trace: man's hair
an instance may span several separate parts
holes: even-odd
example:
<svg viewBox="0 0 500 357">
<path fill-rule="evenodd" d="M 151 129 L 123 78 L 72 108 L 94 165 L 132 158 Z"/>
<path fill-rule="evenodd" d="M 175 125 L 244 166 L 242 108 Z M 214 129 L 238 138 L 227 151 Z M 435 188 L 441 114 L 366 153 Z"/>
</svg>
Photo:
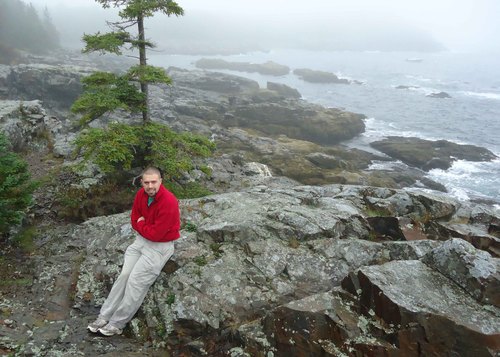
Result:
<svg viewBox="0 0 500 357">
<path fill-rule="evenodd" d="M 145 175 L 150 175 L 155 174 L 162 178 L 162 174 L 160 170 L 158 168 L 151 166 L 143 170 L 142 175 L 141 173 L 141 178 Z"/>
</svg>

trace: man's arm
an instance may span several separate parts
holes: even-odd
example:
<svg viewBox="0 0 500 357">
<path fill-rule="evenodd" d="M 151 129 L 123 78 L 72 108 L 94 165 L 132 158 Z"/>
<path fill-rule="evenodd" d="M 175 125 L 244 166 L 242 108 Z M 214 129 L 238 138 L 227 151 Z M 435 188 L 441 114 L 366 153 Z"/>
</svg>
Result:
<svg viewBox="0 0 500 357">
<path fill-rule="evenodd" d="M 142 217 L 143 220 L 144 218 L 140 212 L 139 197 L 139 192 L 138 192 L 135 197 L 132 208 L 131 215 L 131 224 L 133 229 L 137 231 L 138 231 L 138 225 L 137 227 L 138 220 Z"/>
<path fill-rule="evenodd" d="M 160 208 L 157 216 L 153 224 L 145 220 L 144 217 L 138 217 L 136 223 L 138 233 L 149 240 L 157 242 L 175 240 L 179 236 L 178 232 L 180 228 L 180 214 L 177 200 L 171 199 L 164 203 Z"/>
</svg>

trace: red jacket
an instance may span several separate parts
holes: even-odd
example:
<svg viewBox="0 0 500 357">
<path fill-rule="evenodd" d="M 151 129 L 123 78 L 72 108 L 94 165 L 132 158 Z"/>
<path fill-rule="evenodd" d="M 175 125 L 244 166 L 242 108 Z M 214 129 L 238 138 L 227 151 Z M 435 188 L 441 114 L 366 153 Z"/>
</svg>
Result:
<svg viewBox="0 0 500 357">
<path fill-rule="evenodd" d="M 142 187 L 136 194 L 133 205 L 131 215 L 131 222 L 133 229 L 137 231 L 141 236 L 151 241 L 160 242 L 164 242 L 176 240 L 180 237 L 180 215 L 178 202 L 175 196 L 162 185 L 161 185 L 151 205 L 148 207 L 148 196 Z M 142 216 L 146 219 L 136 222 Z"/>
</svg>

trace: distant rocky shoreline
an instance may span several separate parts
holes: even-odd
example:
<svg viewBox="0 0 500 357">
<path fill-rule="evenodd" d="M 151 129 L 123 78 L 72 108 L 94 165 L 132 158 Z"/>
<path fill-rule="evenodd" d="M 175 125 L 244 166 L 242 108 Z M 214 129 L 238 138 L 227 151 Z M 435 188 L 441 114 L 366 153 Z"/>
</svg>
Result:
<svg viewBox="0 0 500 357">
<path fill-rule="evenodd" d="M 194 63 L 197 68 L 209 70 L 228 70 L 244 72 L 256 72 L 264 75 L 281 76 L 289 74 L 291 70 L 288 66 L 283 65 L 270 61 L 263 63 L 233 62 L 229 62 L 222 59 L 214 59 L 202 58 Z M 339 78 L 336 74 L 329 72 L 304 68 L 295 68 L 292 72 L 301 79 L 307 82 L 314 83 L 354 84 L 362 84 L 362 82 L 357 80 L 352 80 L 344 78 Z"/>
<path fill-rule="evenodd" d="M 341 143 L 362 133 L 364 129 L 364 115 L 312 104 L 301 99 L 298 91 L 283 84 L 270 82 L 264 90 L 257 82 L 237 76 L 207 71 L 190 71 L 169 67 L 168 72 L 174 82 L 172 87 L 152 86 L 151 91 L 151 113 L 153 117 L 179 131 L 188 130 L 212 137 L 217 143 L 220 155 L 228 155 L 241 161 L 265 163 L 274 175 L 287 177 L 305 184 L 325 184 L 334 183 L 382 186 L 395 188 L 410 187 L 424 187 L 446 191 L 443 186 L 426 178 L 425 171 L 432 168 L 448 168 L 454 159 L 462 158 L 473 161 L 492 160 L 494 155 L 483 148 L 459 145 L 444 141 L 435 142 L 421 139 L 389 138 L 372 145 L 382 152 L 378 154 L 344 147 Z M 79 78 L 96 68 L 123 68 L 126 63 L 108 62 L 102 58 L 86 60 L 79 55 L 66 54 L 56 66 L 57 59 L 30 58 L 36 63 L 0 67 L 0 92 L 2 96 L 3 118 L 0 124 L 18 146 L 35 145 L 42 130 L 50 133 L 54 155 L 67 159 L 72 153 L 71 141 L 77 132 L 74 126 L 75 118 L 68 113 L 68 108 L 81 91 Z M 387 161 L 393 159 L 401 160 L 410 166 L 405 170 L 367 170 L 372 160 Z M 123 113 L 116 113 L 106 120 L 133 122 L 138 119 Z M 31 124 L 19 120 L 21 111 L 31 119 Z M 205 178 L 207 184 L 214 186 L 215 177 Z"/>
</svg>

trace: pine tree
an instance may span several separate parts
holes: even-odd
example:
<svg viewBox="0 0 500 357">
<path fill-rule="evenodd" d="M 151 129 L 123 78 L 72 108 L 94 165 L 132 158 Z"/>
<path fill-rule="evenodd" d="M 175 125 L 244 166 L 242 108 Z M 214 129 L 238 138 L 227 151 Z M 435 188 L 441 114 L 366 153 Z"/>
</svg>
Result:
<svg viewBox="0 0 500 357">
<path fill-rule="evenodd" d="M 133 67 L 123 76 L 110 76 L 101 72 L 89 77 L 84 80 L 85 92 L 81 98 L 77 100 L 72 108 L 74 112 L 83 114 L 82 122 L 87 123 L 99 117 L 105 113 L 119 108 L 134 112 L 141 111 L 144 124 L 150 121 L 148 106 L 148 83 L 161 83 L 170 84 L 171 81 L 162 68 L 147 65 L 147 49 L 155 47 L 153 43 L 146 39 L 144 24 L 145 19 L 151 17 L 156 13 L 162 13 L 168 16 L 181 16 L 185 13 L 177 3 L 171 0 L 96 0 L 103 8 L 116 7 L 120 8 L 119 14 L 121 21 L 108 23 L 112 31 L 104 34 L 84 35 L 83 39 L 86 45 L 83 52 L 95 52 L 120 54 L 128 46 L 127 50 L 138 50 L 139 65 Z M 140 84 L 140 94 L 134 91 L 135 87 L 130 85 L 131 80 Z M 135 35 L 128 30 L 136 26 L 137 30 Z"/>
<path fill-rule="evenodd" d="M 35 183 L 31 181 L 27 163 L 16 154 L 9 149 L 8 141 L 4 133 L 0 132 L 0 237 L 5 237 L 8 233 L 11 227 L 15 226 L 21 222 L 25 212 L 32 202 L 32 194 L 36 187 Z"/>
<path fill-rule="evenodd" d="M 43 23 L 44 31 L 46 34 L 46 42 L 48 47 L 51 48 L 57 48 L 59 47 L 60 39 L 59 33 L 52 20 L 52 18 L 49 11 L 47 7 L 45 7 L 43 13 Z"/>
<path fill-rule="evenodd" d="M 82 52 L 114 53 L 120 56 L 125 49 L 138 51 L 139 64 L 130 68 L 122 75 L 106 72 L 96 72 L 82 79 L 84 92 L 72 105 L 72 112 L 83 114 L 79 123 L 86 125 L 107 113 L 120 109 L 133 113 L 142 113 L 142 125 L 134 126 L 118 123 L 113 123 L 104 128 L 86 128 L 79 136 L 76 141 L 77 152 L 81 153 L 86 161 L 93 161 L 105 172 L 126 170 L 136 166 L 154 165 L 162 169 L 167 177 L 174 180 L 193 168 L 193 158 L 210 156 L 215 149 L 215 144 L 205 137 L 188 133 L 176 133 L 166 126 L 152 121 L 148 109 L 148 85 L 154 83 L 170 84 L 171 80 L 166 74 L 163 68 L 147 65 L 147 49 L 154 47 L 153 43 L 145 38 L 144 20 L 159 12 L 169 16 L 173 15 L 180 16 L 184 13 L 182 8 L 173 0 L 95 0 L 105 8 L 113 6 L 120 8 L 119 14 L 121 21 L 110 23 L 112 31 L 104 34 L 84 35 L 85 47 Z M 128 31 L 134 26 L 137 30 L 135 34 Z"/>
</svg>

